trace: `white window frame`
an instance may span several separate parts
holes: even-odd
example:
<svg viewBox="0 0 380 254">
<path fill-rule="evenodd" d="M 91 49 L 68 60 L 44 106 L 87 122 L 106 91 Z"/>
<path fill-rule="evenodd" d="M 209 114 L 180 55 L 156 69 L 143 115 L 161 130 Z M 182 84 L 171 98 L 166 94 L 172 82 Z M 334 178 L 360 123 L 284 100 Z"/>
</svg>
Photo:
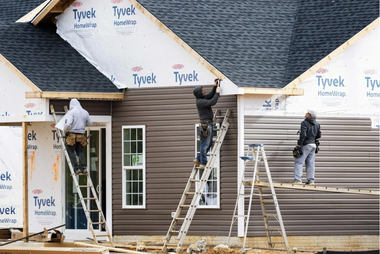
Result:
<svg viewBox="0 0 380 254">
<path fill-rule="evenodd" d="M 216 183 L 217 181 L 217 193 L 216 191 L 217 197 L 217 204 L 213 205 L 207 205 L 201 204 L 201 200 L 199 204 L 198 203 L 198 208 L 203 209 L 219 209 L 220 207 L 220 153 L 218 153 L 216 159 L 214 166 L 216 168 L 212 169 L 217 171 Z M 198 143 L 200 139 L 199 132 L 199 124 L 195 124 L 195 157 L 197 156 L 198 150 Z M 199 183 L 196 183 L 195 188 L 198 189 L 199 187 Z M 197 178 L 198 179 L 200 178 L 199 171 L 198 169 Z M 208 157 L 209 160 L 209 155 L 212 150 L 212 146 L 207 157 Z M 216 122 L 217 128 L 219 128 L 220 124 Z M 213 137 L 216 138 L 218 133 Z M 205 189 L 203 192 L 205 193 Z M 211 174 L 213 173 L 212 171 Z"/>
<path fill-rule="evenodd" d="M 143 125 L 137 125 L 135 126 L 122 126 L 122 142 L 121 140 L 122 146 L 122 208 L 129 209 L 145 209 L 146 207 L 146 127 Z M 143 162 L 142 165 L 129 166 L 125 166 L 124 161 L 124 154 L 125 156 L 124 147 L 124 130 L 126 129 L 142 129 L 142 146 L 143 144 L 142 158 Z M 143 185 L 142 189 L 143 193 L 142 201 L 143 201 L 142 205 L 128 205 L 126 201 L 127 187 L 126 181 L 127 173 L 128 170 L 139 170 L 141 169 L 142 171 Z"/>
</svg>

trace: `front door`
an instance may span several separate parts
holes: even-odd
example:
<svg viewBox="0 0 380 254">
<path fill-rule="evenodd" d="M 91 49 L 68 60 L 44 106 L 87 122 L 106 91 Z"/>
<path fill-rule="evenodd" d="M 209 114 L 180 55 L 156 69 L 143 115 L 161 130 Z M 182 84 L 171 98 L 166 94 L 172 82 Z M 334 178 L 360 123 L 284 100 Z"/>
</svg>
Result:
<svg viewBox="0 0 380 254">
<path fill-rule="evenodd" d="M 88 144 L 84 149 L 84 153 L 87 163 L 87 169 L 92 181 L 100 206 L 106 218 L 105 199 L 105 182 L 106 154 L 106 137 L 105 128 L 88 128 L 86 135 L 89 136 Z M 82 240 L 88 238 L 93 238 L 88 224 L 78 192 L 66 162 L 65 185 L 66 192 L 65 194 L 66 206 L 65 217 L 66 229 L 65 233 L 70 239 L 77 240 Z M 95 200 L 88 200 L 86 204 L 87 209 L 92 210 L 98 210 Z M 90 187 L 86 188 L 81 188 L 82 194 L 84 198 L 93 196 Z M 87 177 L 83 175 L 77 175 L 76 178 L 78 179 L 79 185 L 87 185 Z M 90 213 L 92 222 L 99 222 L 100 213 Z M 94 231 L 102 231 L 105 229 L 97 224 L 93 224 Z"/>
</svg>

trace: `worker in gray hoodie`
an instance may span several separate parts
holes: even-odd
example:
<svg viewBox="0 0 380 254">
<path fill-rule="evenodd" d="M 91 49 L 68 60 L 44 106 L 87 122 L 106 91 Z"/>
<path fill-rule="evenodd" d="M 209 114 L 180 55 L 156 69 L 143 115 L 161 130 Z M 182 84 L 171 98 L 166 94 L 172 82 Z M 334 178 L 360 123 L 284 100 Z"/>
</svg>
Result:
<svg viewBox="0 0 380 254">
<path fill-rule="evenodd" d="M 196 104 L 200 121 L 200 151 L 197 156 L 192 162 L 201 169 L 204 169 L 207 162 L 207 154 L 210 149 L 212 145 L 213 133 L 213 112 L 211 106 L 214 106 L 217 102 L 220 95 L 221 88 L 220 87 L 220 79 L 215 79 L 214 83 L 214 87 L 210 93 L 206 94 L 202 86 L 197 86 L 193 91 L 193 93 L 196 98 Z"/>
<path fill-rule="evenodd" d="M 72 99 L 69 106 L 69 110 L 66 115 L 66 118 L 64 126 L 64 133 L 66 133 L 66 145 L 69 156 L 74 169 L 75 174 L 83 173 L 87 173 L 87 167 L 83 152 L 83 148 L 88 145 L 87 139 L 85 135 L 86 129 L 85 131 L 86 126 L 90 126 L 94 124 L 93 123 L 89 116 L 89 113 L 85 110 L 82 107 L 77 99 Z M 79 163 L 77 159 L 77 155 L 79 159 Z"/>
</svg>

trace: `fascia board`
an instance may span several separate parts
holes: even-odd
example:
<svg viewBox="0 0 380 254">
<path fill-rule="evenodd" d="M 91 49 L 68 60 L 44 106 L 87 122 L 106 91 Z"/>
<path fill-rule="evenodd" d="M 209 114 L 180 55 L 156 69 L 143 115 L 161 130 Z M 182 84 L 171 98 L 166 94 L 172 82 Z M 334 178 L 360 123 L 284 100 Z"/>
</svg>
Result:
<svg viewBox="0 0 380 254">
<path fill-rule="evenodd" d="M 2 55 L 0 53 L 0 62 L 2 62 L 13 72 L 29 87 L 35 92 L 40 92 L 41 90 L 31 81 L 20 71 L 9 61 Z"/>
<path fill-rule="evenodd" d="M 46 5 L 44 7 L 34 18 L 31 22 L 34 26 L 38 25 L 39 22 L 55 7 L 60 0 L 50 0 L 50 2 Z"/>
<path fill-rule="evenodd" d="M 44 92 L 41 91 L 37 92 L 26 92 L 25 94 L 25 98 L 30 99 L 36 98 L 53 99 L 70 99 L 75 98 L 79 99 L 98 100 L 124 100 L 124 93 L 107 93 L 75 92 L 62 92 L 46 91 Z"/>
<path fill-rule="evenodd" d="M 29 22 L 35 18 L 38 13 L 40 13 L 43 8 L 45 8 L 50 1 L 51 0 L 46 0 L 45 2 L 41 4 L 37 7 L 22 17 L 18 20 L 16 22 L 20 23 L 24 23 Z"/>
</svg>

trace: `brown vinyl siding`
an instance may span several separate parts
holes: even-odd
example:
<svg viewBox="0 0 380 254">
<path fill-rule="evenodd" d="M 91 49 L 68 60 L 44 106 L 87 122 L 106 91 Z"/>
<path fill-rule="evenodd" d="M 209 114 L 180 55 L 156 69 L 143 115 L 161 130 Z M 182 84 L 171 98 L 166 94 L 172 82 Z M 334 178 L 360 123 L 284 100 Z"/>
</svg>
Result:
<svg viewBox="0 0 380 254">
<path fill-rule="evenodd" d="M 79 100 L 80 103 L 83 108 L 89 112 L 90 116 L 92 115 L 103 116 L 110 116 L 112 108 L 111 107 L 111 101 L 104 101 L 84 100 Z M 49 103 L 53 105 L 57 113 L 58 112 L 64 112 L 63 106 L 64 108 L 65 104 L 69 110 L 69 108 L 70 100 L 50 100 Z"/>
<path fill-rule="evenodd" d="M 195 103 L 195 99 L 192 93 L 194 87 L 176 87 L 172 88 L 127 89 L 125 95 L 125 101 L 119 102 L 113 102 L 112 142 L 113 220 L 113 235 L 165 235 L 171 223 L 171 213 L 176 210 L 187 181 L 193 166 L 195 137 L 194 132 L 195 124 L 199 122 Z M 221 204 L 220 209 L 197 209 L 195 216 L 190 228 L 188 235 L 201 235 L 205 233 L 212 235 L 227 235 L 236 198 L 237 152 L 237 121 L 236 96 L 222 96 L 213 110 L 220 109 L 223 113 L 229 108 L 232 112 L 230 119 L 230 126 L 221 149 L 221 185 L 220 189 L 221 197 Z M 122 172 L 121 137 L 122 127 L 132 125 L 146 125 L 146 209 L 122 209 Z M 210 91 L 211 87 L 205 87 L 206 92 Z"/>
<path fill-rule="evenodd" d="M 320 151 L 316 156 L 316 185 L 321 186 L 361 189 L 379 189 L 379 130 L 371 128 L 371 119 L 348 117 L 331 118 L 321 117 L 316 120 L 321 124 L 322 135 Z M 281 210 L 285 228 L 288 235 L 379 235 L 379 197 L 353 194 L 295 190 L 276 188 L 279 206 Z M 298 138 L 297 132 L 304 117 L 258 116 L 245 116 L 245 147 L 251 143 L 260 143 L 264 144 L 273 181 L 289 183 L 293 178 L 294 159 L 291 154 Z M 258 197 L 255 197 L 253 207 L 248 236 L 264 235 L 264 226 Z M 306 183 L 306 172 L 304 172 L 302 181 Z M 261 171 L 265 170 L 263 165 Z"/>
</svg>

